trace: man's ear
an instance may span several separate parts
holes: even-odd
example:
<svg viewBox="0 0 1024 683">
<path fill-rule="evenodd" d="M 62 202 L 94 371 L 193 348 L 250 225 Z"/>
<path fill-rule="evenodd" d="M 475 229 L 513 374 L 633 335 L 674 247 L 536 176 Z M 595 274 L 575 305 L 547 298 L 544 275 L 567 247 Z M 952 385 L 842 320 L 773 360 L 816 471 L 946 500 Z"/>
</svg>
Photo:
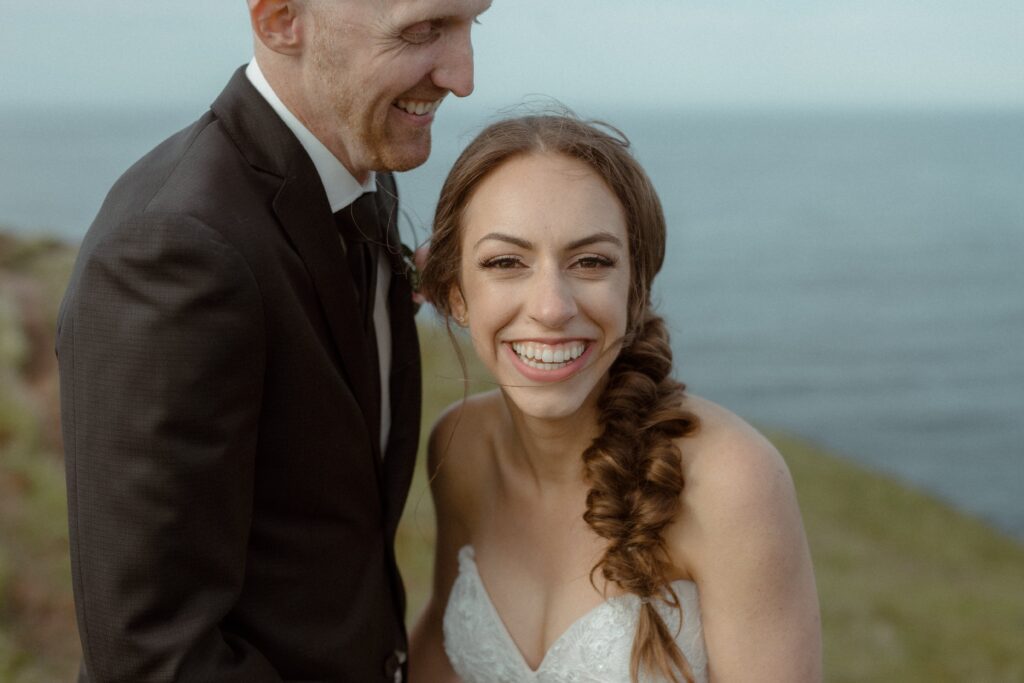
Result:
<svg viewBox="0 0 1024 683">
<path fill-rule="evenodd" d="M 248 6 L 252 28 L 255 35 L 261 43 L 274 52 L 295 56 L 301 52 L 302 36 L 299 5 L 293 0 L 248 0 Z"/>
</svg>

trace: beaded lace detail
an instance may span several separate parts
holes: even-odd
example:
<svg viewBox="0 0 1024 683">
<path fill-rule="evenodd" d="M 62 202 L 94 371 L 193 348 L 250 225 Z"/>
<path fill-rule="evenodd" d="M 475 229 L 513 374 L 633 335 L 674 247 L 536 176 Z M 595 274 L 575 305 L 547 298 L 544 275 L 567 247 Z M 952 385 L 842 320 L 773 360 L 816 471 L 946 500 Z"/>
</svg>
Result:
<svg viewBox="0 0 1024 683">
<path fill-rule="evenodd" d="M 443 620 L 445 650 L 455 670 L 464 683 L 630 683 L 629 666 L 640 603 L 638 596 L 627 594 L 610 598 L 579 618 L 553 643 L 536 670 L 531 669 L 512 639 L 485 589 L 476 566 L 472 546 L 465 546 L 459 552 L 459 574 L 453 586 Z M 676 638 L 698 683 L 707 683 L 707 662 L 702 633 L 697 586 L 691 581 L 677 581 L 672 584 L 681 602 L 684 613 L 683 627 Z M 678 610 L 660 603 L 655 605 L 673 633 L 679 624 Z M 641 676 L 642 683 L 654 683 L 653 679 Z"/>
</svg>

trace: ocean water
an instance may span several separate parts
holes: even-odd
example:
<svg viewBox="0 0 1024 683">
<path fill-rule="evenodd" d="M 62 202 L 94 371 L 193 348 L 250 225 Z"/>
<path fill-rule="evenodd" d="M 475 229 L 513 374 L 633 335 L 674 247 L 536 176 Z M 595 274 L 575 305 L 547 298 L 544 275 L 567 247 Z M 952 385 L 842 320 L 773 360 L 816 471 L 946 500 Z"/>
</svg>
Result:
<svg viewBox="0 0 1024 683">
<path fill-rule="evenodd" d="M 787 429 L 810 438 L 846 456 L 920 486 L 1024 540 L 1024 112 L 600 112 L 627 133 L 659 191 L 670 227 L 666 263 L 656 283 L 656 298 L 671 327 L 678 374 L 694 392 L 720 402 L 760 425 Z M 166 135 L 190 122 L 198 112 L 141 109 L 129 112 L 27 109 L 0 113 L 0 222 L 25 233 L 49 232 L 75 241 L 83 235 L 110 185 L 127 166 Z M 443 177 L 460 149 L 491 115 L 459 105 L 440 112 L 431 161 L 399 179 L 407 241 L 424 239 Z"/>
</svg>

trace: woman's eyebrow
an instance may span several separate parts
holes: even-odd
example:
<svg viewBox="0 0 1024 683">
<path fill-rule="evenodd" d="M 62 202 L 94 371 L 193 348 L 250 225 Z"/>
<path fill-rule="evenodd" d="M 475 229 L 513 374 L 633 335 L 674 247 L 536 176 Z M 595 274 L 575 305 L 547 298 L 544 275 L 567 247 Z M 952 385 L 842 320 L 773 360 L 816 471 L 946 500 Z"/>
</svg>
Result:
<svg viewBox="0 0 1024 683">
<path fill-rule="evenodd" d="M 481 238 L 474 246 L 474 250 L 478 249 L 483 242 L 490 240 L 494 240 L 508 243 L 526 250 L 532 249 L 532 243 L 526 240 L 506 234 L 497 232 L 491 232 Z"/>
<path fill-rule="evenodd" d="M 616 236 L 609 232 L 602 231 L 594 234 L 574 241 L 567 245 L 567 250 L 572 250 L 598 243 L 610 243 L 622 248 L 622 241 Z"/>
<path fill-rule="evenodd" d="M 611 232 L 602 231 L 573 241 L 566 246 L 566 250 L 573 250 L 598 243 L 610 243 L 621 248 L 623 245 L 621 240 Z M 483 242 L 493 240 L 508 243 L 526 250 L 532 249 L 533 244 L 527 240 L 500 232 L 491 232 L 479 239 L 474 246 L 474 250 L 478 249 Z"/>
</svg>

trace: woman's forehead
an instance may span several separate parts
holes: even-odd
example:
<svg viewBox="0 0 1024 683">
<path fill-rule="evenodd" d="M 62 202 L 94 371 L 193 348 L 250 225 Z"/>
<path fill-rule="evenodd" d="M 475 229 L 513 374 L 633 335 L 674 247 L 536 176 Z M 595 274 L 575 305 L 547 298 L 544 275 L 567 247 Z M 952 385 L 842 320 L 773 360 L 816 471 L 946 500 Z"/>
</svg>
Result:
<svg viewBox="0 0 1024 683">
<path fill-rule="evenodd" d="M 627 238 L 624 211 L 618 199 L 594 170 L 582 161 L 564 155 L 544 152 L 516 157 L 507 161 L 487 175 L 472 193 L 463 214 L 463 245 L 471 248 L 488 234 L 497 233 L 533 243 L 548 242 L 573 242 L 586 239 L 597 233 L 611 236 L 613 241 L 625 242 Z"/>
</svg>

